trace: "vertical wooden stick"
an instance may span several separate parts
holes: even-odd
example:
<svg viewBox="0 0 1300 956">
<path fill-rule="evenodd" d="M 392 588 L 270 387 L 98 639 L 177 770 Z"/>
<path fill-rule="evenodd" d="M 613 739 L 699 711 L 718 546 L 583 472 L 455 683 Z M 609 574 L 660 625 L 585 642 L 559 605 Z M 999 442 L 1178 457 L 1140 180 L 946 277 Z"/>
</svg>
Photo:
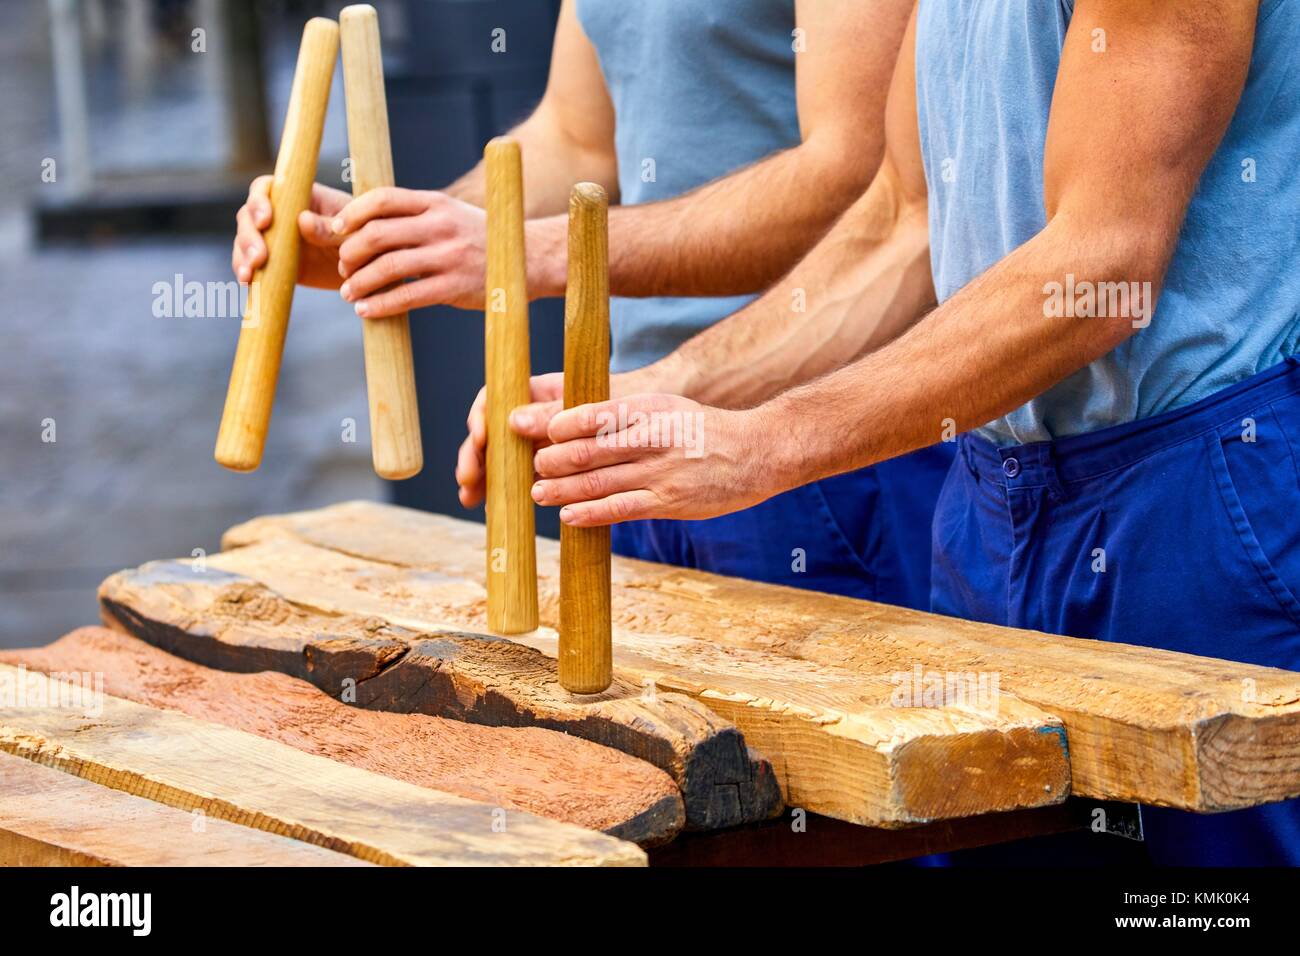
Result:
<svg viewBox="0 0 1300 956">
<path fill-rule="evenodd" d="M 534 505 L 531 496 L 533 473 L 532 443 L 514 433 L 507 424 L 510 410 L 530 401 L 530 369 L 521 154 L 517 141 L 497 137 L 485 147 L 486 179 L 487 248 L 485 315 L 487 461 L 486 485 L 488 626 L 492 630 L 506 635 L 534 630 L 538 624 Z"/>
<path fill-rule="evenodd" d="M 579 183 L 571 191 L 569 210 L 568 261 L 565 320 L 564 407 L 606 401 L 609 397 L 609 299 L 607 233 L 607 198 L 604 189 L 593 183 Z M 558 675 L 561 686 L 573 693 L 601 693 L 612 681 L 610 528 L 577 528 L 561 525 L 560 617 Z"/>
<path fill-rule="evenodd" d="M 423 462 L 419 419 L 408 314 L 404 313 L 383 318 L 362 320 L 363 342 L 374 469 L 381 477 L 392 480 L 408 478 L 420 472 Z M 372 189 L 395 184 L 387 115 L 378 20 L 376 9 L 367 3 L 344 7 L 339 17 L 354 197 Z"/>
<path fill-rule="evenodd" d="M 252 471 L 260 464 L 268 428 L 299 265 L 300 237 L 297 218 L 309 204 L 338 47 L 339 29 L 335 21 L 315 17 L 305 25 L 270 195 L 274 218 L 265 238 L 268 249 L 267 262 L 254 274 L 237 347 L 214 455 L 219 464 L 236 471 Z"/>
</svg>

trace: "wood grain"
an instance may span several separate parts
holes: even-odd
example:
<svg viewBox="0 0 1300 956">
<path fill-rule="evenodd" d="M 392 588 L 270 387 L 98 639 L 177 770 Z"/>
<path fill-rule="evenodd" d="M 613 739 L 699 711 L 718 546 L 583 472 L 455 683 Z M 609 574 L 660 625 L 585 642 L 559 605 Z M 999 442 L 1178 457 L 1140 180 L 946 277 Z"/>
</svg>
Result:
<svg viewBox="0 0 1300 956">
<path fill-rule="evenodd" d="M 0 751 L 159 803 L 281 835 L 385 865 L 644 865 L 644 852 L 632 844 L 574 826 L 416 786 L 299 751 L 285 745 L 171 711 L 157 710 L 107 695 L 94 695 L 92 707 L 68 706 L 86 702 L 72 693 L 81 685 L 7 665 L 0 665 Z"/>
<path fill-rule="evenodd" d="M 175 808 L 115 790 L 8 754 L 0 754 L 0 866 L 235 866 L 239 867 L 370 866 L 357 858 L 285 837 Z"/>
<path fill-rule="evenodd" d="M 242 323 L 215 450 L 215 459 L 226 468 L 241 472 L 254 470 L 260 464 L 270 420 L 295 286 L 298 278 L 300 245 L 298 218 L 309 205 L 338 47 L 338 24 L 320 17 L 309 20 L 303 33 L 270 194 L 273 221 L 266 233 L 267 261 L 252 277 L 246 313 Z"/>
<path fill-rule="evenodd" d="M 187 562 L 159 562 L 113 576 L 101 586 L 100 600 L 109 618 L 150 642 L 214 667 L 280 668 L 337 693 L 340 672 L 367 675 L 359 705 L 410 709 L 494 723 L 541 722 L 630 752 L 666 769 L 684 790 L 689 826 L 700 828 L 750 815 L 730 803 L 747 792 L 734 783 L 751 779 L 736 772 L 740 736 L 771 760 L 789 803 L 856 822 L 892 826 L 1059 801 L 1069 789 L 1069 777 L 1059 721 L 1004 695 L 995 714 L 964 706 L 909 708 L 894 707 L 892 682 L 765 653 L 730 650 L 705 638 L 652 636 L 620 629 L 615 643 L 616 679 L 607 693 L 578 699 L 556 686 L 556 633 L 548 627 L 514 641 L 490 640 L 462 629 L 482 625 L 485 596 L 481 580 L 371 562 L 292 540 L 271 540 L 209 557 L 206 575 L 194 575 Z M 435 536 L 440 553 L 459 551 L 457 543 Z M 543 607 L 548 617 L 555 613 L 554 592 Z M 723 739 L 736 740 L 736 750 L 719 746 Z M 476 548 L 466 557 L 481 568 Z"/>
<path fill-rule="evenodd" d="M 447 717 L 495 726 L 547 728 L 593 741 L 646 761 L 666 772 L 681 789 L 689 827 L 714 828 L 768 818 L 780 809 L 780 793 L 770 764 L 750 752 L 737 728 L 694 701 L 675 694 L 646 695 L 635 685 L 617 682 L 605 695 L 576 699 L 558 686 L 554 661 L 534 649 L 490 635 L 459 633 L 422 634 L 386 624 L 381 618 L 324 612 L 291 602 L 255 580 L 211 566 L 197 576 L 186 562 L 158 562 L 113 576 L 101 586 L 100 597 L 106 621 L 172 653 L 210 667 L 236 671 L 276 670 L 307 680 L 334 696 L 352 687 L 359 707 Z"/>
<path fill-rule="evenodd" d="M 489 142 L 485 148 L 487 240 L 485 307 L 486 458 L 486 515 L 488 595 L 488 628 L 499 634 L 516 634 L 534 630 L 538 622 L 535 546 L 535 513 L 530 491 L 533 477 L 531 442 L 511 431 L 507 419 L 512 409 L 530 401 L 530 362 L 524 230 L 522 161 L 519 143 L 502 136 Z"/>
<path fill-rule="evenodd" d="M 423 456 L 408 313 L 391 316 L 363 319 L 362 326 L 373 463 L 376 473 L 388 480 L 407 479 L 422 470 Z M 354 197 L 373 189 L 395 185 L 388 121 L 377 10 L 367 3 L 343 7 L 339 22 Z"/>
<path fill-rule="evenodd" d="M 568 408 L 609 399 L 609 295 L 607 233 L 607 196 L 599 184 L 581 183 L 572 188 L 569 206 L 568 247 L 568 276 L 565 305 L 564 406 Z M 559 682 L 572 693 L 601 693 L 610 685 L 613 677 L 610 595 L 610 528 L 580 528 L 560 525 L 560 622 L 557 654 Z"/>
<path fill-rule="evenodd" d="M 601 831 L 646 846 L 670 841 L 683 826 L 684 811 L 677 787 L 665 773 L 640 760 L 572 736 L 536 728 L 487 727 L 418 714 L 387 713 L 350 707 L 300 679 L 280 673 L 232 673 L 208 668 L 177 657 L 126 634 L 102 628 L 82 628 L 45 647 L 0 652 L 0 662 L 48 674 L 87 673 L 102 675 L 105 692 L 120 698 L 218 723 L 352 766 L 428 788 Z"/>
<path fill-rule="evenodd" d="M 670 644 L 686 635 L 702 635 L 726 652 L 762 652 L 864 675 L 886 675 L 922 667 L 925 671 L 997 673 L 1002 691 L 1059 716 L 1067 729 L 1075 794 L 1203 811 L 1231 810 L 1300 795 L 1300 673 L 1145 648 L 987 625 L 860 600 L 764 584 L 616 557 L 613 570 L 616 649 L 633 632 L 651 644 Z M 287 536 L 339 551 L 458 580 L 472 578 L 476 556 L 476 526 L 450 518 L 356 501 L 317 511 L 253 520 L 226 533 L 225 548 Z M 557 555 L 544 549 L 539 562 L 545 623 L 553 624 Z"/>
</svg>

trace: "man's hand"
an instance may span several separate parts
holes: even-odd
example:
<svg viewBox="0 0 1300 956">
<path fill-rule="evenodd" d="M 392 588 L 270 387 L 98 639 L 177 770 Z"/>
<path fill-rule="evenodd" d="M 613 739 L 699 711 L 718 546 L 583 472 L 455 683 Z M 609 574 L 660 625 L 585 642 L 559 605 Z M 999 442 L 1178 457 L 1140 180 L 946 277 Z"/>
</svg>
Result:
<svg viewBox="0 0 1300 956">
<path fill-rule="evenodd" d="M 378 318 L 432 305 L 450 305 L 466 309 L 482 309 L 484 304 L 486 259 L 486 213 L 483 209 L 439 191 L 422 191 L 385 187 L 369 191 L 343 207 L 332 223 L 340 242 L 338 272 L 344 281 L 339 291 L 363 318 Z M 529 223 L 526 247 L 529 297 L 534 298 L 563 291 L 564 249 L 553 229 L 540 229 Z"/>
<path fill-rule="evenodd" d="M 341 280 L 338 274 L 338 247 L 340 240 L 330 227 L 330 222 L 352 199 L 348 193 L 319 184 L 313 184 L 309 208 L 299 216 L 298 226 L 304 242 L 301 248 L 298 283 L 312 287 L 334 289 L 339 287 Z M 251 183 L 247 200 L 237 213 L 237 231 L 232 253 L 232 269 L 239 281 L 246 284 L 251 282 L 254 272 L 267 261 L 267 249 L 263 234 L 271 225 L 273 213 L 269 192 L 274 176 L 264 174 Z"/>
<path fill-rule="evenodd" d="M 643 394 L 565 410 L 553 417 L 547 433 L 552 444 L 537 451 L 534 468 L 540 477 L 533 487 L 533 498 L 540 505 L 563 505 L 560 514 L 563 523 L 581 528 L 647 518 L 701 519 L 735 511 L 758 504 L 779 490 L 780 483 L 769 457 L 773 436 L 768 430 L 765 411 L 756 410 L 731 411 L 708 407 L 675 395 Z"/>
</svg>

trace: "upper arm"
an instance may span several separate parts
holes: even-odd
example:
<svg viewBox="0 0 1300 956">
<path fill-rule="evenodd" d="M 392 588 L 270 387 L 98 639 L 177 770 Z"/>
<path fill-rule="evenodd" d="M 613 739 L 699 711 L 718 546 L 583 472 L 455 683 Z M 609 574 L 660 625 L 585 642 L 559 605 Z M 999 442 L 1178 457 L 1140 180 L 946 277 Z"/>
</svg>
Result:
<svg viewBox="0 0 1300 956">
<path fill-rule="evenodd" d="M 805 143 L 816 135 L 835 139 L 835 144 L 864 151 L 873 171 L 880 155 L 885 99 L 913 0 L 881 0 L 838 2 L 823 0 L 796 0 L 796 26 L 801 35 L 803 49 L 796 53 L 796 91 L 801 134 Z"/>
<path fill-rule="evenodd" d="M 530 122 L 545 122 L 573 148 L 615 162 L 615 114 L 595 48 L 585 34 L 577 15 L 575 0 L 563 0 L 557 24 L 547 85 L 542 101 Z"/>
<path fill-rule="evenodd" d="M 1258 0 L 1079 0 L 1065 40 L 1051 108 L 1044 158 L 1044 199 L 1048 221 L 1083 232 L 1096 240 L 1122 243 L 1126 253 L 1139 257 L 1131 264 L 1135 272 L 1154 271 L 1161 280 L 1195 186 L 1230 122 L 1243 87 L 1251 57 Z"/>
<path fill-rule="evenodd" d="M 888 188 L 894 201 L 896 218 L 906 207 L 925 211 L 928 195 L 920 142 L 917 108 L 915 71 L 916 25 L 915 5 L 908 21 L 890 83 L 884 121 L 885 139 L 885 153 L 878 178 L 880 186 Z"/>
</svg>

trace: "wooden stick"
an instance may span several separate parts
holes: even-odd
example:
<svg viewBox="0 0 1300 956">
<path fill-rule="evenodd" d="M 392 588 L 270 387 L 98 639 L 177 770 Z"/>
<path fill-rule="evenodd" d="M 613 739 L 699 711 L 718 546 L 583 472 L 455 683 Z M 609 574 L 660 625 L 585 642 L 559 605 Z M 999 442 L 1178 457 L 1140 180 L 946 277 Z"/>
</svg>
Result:
<svg viewBox="0 0 1300 956">
<path fill-rule="evenodd" d="M 486 145 L 487 255 L 485 301 L 485 336 L 487 424 L 486 488 L 488 628 L 501 634 L 514 634 L 535 630 L 538 620 L 534 511 L 531 496 L 533 471 L 531 442 L 511 431 L 507 421 L 511 409 L 530 401 L 530 364 L 523 205 L 522 163 L 519 143 L 507 138 L 494 139 Z"/>
<path fill-rule="evenodd" d="M 603 188 L 592 183 L 575 184 L 570 195 L 565 330 L 564 407 L 606 401 L 609 397 L 609 297 L 607 235 L 607 197 Z M 578 528 L 561 525 L 560 619 L 557 675 L 563 687 L 573 693 L 599 693 L 606 690 L 612 682 L 611 587 L 610 528 Z"/>
<path fill-rule="evenodd" d="M 408 314 L 361 321 L 368 393 L 373 465 L 377 474 L 388 480 L 409 478 L 422 470 L 423 458 Z M 344 7 L 339 17 L 354 197 L 370 190 L 395 184 L 389 133 L 377 11 L 369 3 Z"/>
<path fill-rule="evenodd" d="M 298 275 L 300 244 L 298 217 L 309 204 L 338 47 L 339 27 L 333 20 L 313 18 L 305 25 L 270 195 L 274 218 L 265 238 L 268 249 L 267 261 L 254 275 L 237 348 L 215 451 L 215 459 L 225 467 L 242 472 L 255 470 L 260 464 L 271 413 L 292 300 Z"/>
</svg>

